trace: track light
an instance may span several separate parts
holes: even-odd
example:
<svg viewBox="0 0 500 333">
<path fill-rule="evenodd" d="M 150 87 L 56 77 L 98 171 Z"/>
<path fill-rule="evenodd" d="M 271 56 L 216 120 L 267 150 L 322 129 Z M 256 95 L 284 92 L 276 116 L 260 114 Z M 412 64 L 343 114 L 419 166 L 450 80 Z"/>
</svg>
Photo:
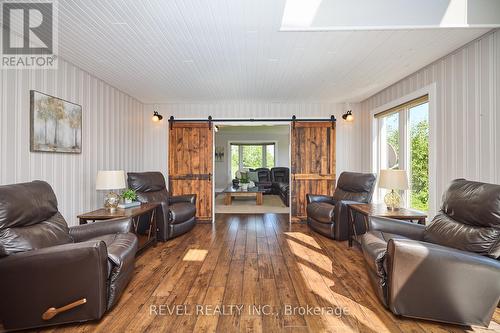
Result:
<svg viewBox="0 0 500 333">
<path fill-rule="evenodd" d="M 352 122 L 354 119 L 353 114 L 352 116 L 352 112 L 353 111 L 349 110 L 344 114 L 343 113 L 342 118 L 348 122 Z"/>
<path fill-rule="evenodd" d="M 162 120 L 163 118 L 164 117 L 157 112 L 159 111 L 154 111 L 152 119 L 153 122 L 158 122 Z"/>
</svg>

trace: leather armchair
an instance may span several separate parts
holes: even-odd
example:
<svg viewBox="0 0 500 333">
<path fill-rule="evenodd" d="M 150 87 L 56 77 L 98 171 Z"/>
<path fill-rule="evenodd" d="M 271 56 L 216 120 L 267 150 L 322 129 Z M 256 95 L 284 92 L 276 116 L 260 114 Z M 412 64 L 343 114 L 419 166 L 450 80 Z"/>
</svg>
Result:
<svg viewBox="0 0 500 333">
<path fill-rule="evenodd" d="M 108 310 L 114 306 L 133 275 L 135 258 L 138 243 L 135 235 L 129 232 L 132 226 L 131 219 L 116 219 L 68 228 L 64 219 L 58 211 L 56 197 L 49 184 L 41 181 L 35 181 L 30 183 L 0 186 L 0 274 L 2 281 L 0 285 L 0 316 L 6 329 L 22 329 L 98 319 Z M 49 308 L 60 308 L 76 301 L 81 301 L 72 308 L 60 313 Z M 50 315 L 44 319 L 43 314 Z"/>
<path fill-rule="evenodd" d="M 453 181 L 443 196 L 443 204 L 440 212 L 429 225 L 425 226 L 392 219 L 372 217 L 369 222 L 370 231 L 363 235 L 361 243 L 368 273 L 373 287 L 382 303 L 396 315 L 432 320 L 463 325 L 477 325 L 488 326 L 500 298 L 500 186 L 458 179 Z"/>
<path fill-rule="evenodd" d="M 347 205 L 353 203 L 367 203 L 371 202 L 376 179 L 376 175 L 369 173 L 365 173 L 343 172 L 339 177 L 337 185 L 333 196 L 307 194 L 306 198 L 307 202 L 307 222 L 311 229 L 327 237 L 341 241 L 348 239 L 348 212 Z M 360 216 L 355 218 L 356 229 L 361 233 L 365 231 L 365 226 Z"/>
<path fill-rule="evenodd" d="M 171 196 L 166 187 L 165 180 L 161 172 L 145 172 L 141 173 L 128 173 L 128 183 L 129 187 L 137 192 L 139 201 L 144 202 L 157 202 L 161 204 L 162 212 L 157 218 L 157 239 L 160 241 L 166 241 L 185 233 L 192 229 L 196 223 L 196 195 L 194 194 L 175 196 Z"/>
</svg>

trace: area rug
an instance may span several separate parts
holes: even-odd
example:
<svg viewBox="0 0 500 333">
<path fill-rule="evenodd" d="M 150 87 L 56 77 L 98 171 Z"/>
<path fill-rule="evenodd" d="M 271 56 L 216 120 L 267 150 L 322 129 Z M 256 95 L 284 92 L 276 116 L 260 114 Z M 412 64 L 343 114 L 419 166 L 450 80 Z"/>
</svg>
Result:
<svg viewBox="0 0 500 333">
<path fill-rule="evenodd" d="M 272 213 L 289 213 L 289 208 L 284 205 L 281 199 L 278 195 L 263 195 L 263 205 L 256 205 L 255 198 L 233 198 L 231 205 L 224 205 L 224 193 L 216 194 L 215 203 L 215 213 L 224 213 L 228 214 L 245 213 L 251 214 Z"/>
</svg>

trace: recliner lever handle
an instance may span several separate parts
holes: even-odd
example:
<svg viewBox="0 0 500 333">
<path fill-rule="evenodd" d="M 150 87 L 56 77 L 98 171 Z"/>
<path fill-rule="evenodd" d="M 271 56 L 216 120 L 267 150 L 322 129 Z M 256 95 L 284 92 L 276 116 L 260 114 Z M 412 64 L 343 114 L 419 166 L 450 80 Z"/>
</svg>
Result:
<svg viewBox="0 0 500 333">
<path fill-rule="evenodd" d="M 51 319 L 60 313 L 64 312 L 84 304 L 87 302 L 86 297 L 66 305 L 59 308 L 52 307 L 45 311 L 42 315 L 42 319 L 45 320 L 49 320 Z"/>
</svg>

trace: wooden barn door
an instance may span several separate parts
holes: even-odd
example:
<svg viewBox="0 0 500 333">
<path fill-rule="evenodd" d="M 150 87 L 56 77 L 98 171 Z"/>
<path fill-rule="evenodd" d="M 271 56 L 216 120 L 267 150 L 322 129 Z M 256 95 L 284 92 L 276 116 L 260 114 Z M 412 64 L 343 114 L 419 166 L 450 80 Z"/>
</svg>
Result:
<svg viewBox="0 0 500 333">
<path fill-rule="evenodd" d="M 169 188 L 172 195 L 197 194 L 196 204 L 197 214 L 197 219 L 201 221 L 212 221 L 212 199 L 213 151 L 213 133 L 207 122 L 198 122 L 180 123 L 173 122 L 169 131 Z"/>
<path fill-rule="evenodd" d="M 291 205 L 292 221 L 302 220 L 306 218 L 306 194 L 317 194 L 332 195 L 335 187 L 336 178 L 335 171 L 335 155 L 336 151 L 335 146 L 335 123 L 329 122 L 300 122 L 298 121 L 292 124 L 291 147 L 291 182 L 292 186 L 291 197 Z"/>
</svg>

